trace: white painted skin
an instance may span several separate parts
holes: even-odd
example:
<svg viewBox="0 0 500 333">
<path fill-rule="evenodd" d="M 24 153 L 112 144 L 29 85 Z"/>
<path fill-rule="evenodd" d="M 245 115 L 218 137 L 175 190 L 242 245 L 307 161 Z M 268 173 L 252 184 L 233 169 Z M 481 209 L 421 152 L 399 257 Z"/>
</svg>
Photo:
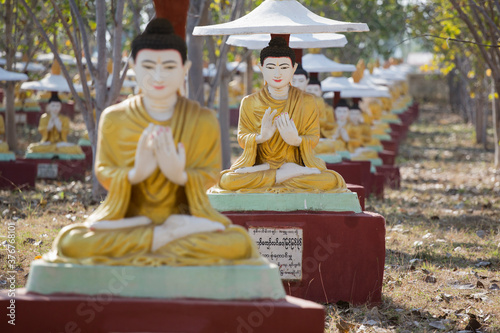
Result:
<svg viewBox="0 0 500 333">
<path fill-rule="evenodd" d="M 190 67 L 190 61 L 183 64 L 180 53 L 175 50 L 157 50 L 143 49 L 138 53 L 134 66 L 137 83 L 143 94 L 143 102 L 147 112 L 153 118 L 160 121 L 166 121 L 172 117 L 178 97 L 178 92 L 182 91 L 185 77 Z M 171 181 L 181 186 L 185 185 L 188 179 L 185 171 L 186 157 L 184 146 L 180 142 L 176 148 L 172 133 L 172 130 L 168 127 L 150 124 L 143 132 L 139 140 L 136 151 L 134 166 L 128 174 L 128 179 L 132 185 L 140 183 L 150 176 L 158 168 Z M 184 237 L 191 234 L 221 230 L 225 228 L 223 224 L 206 219 L 187 215 L 171 215 L 160 225 L 154 227 L 152 246 L 151 251 L 155 251 L 173 240 Z M 86 225 L 92 230 L 109 230 L 145 226 L 151 224 L 151 220 L 145 216 L 137 216 L 110 221 L 99 221 Z"/>
<path fill-rule="evenodd" d="M 264 60 L 262 65 L 259 64 L 264 79 L 267 84 L 266 86 L 272 98 L 279 100 L 287 99 L 291 81 L 298 64 L 292 65 L 290 57 L 269 57 Z M 273 110 L 269 107 L 265 112 L 261 124 L 261 132 L 256 137 L 257 144 L 263 143 L 270 139 L 274 134 L 277 129 L 283 140 L 291 146 L 300 146 L 302 139 L 299 134 L 293 121 L 287 113 L 283 113 L 279 116 L 274 118 L 278 110 Z M 293 163 L 286 163 L 276 170 L 276 184 L 292 178 L 304 175 L 321 173 L 320 169 L 306 167 Z M 268 163 L 249 167 L 241 168 L 234 171 L 237 173 L 249 173 L 268 170 L 270 168 Z"/>
<path fill-rule="evenodd" d="M 295 87 L 303 91 L 306 91 L 307 86 L 309 82 L 309 79 L 303 74 L 294 74 L 293 77 L 291 84 Z"/>
<path fill-rule="evenodd" d="M 337 140 L 340 136 L 346 143 L 350 140 L 349 136 L 345 128 L 344 127 L 347 123 L 349 115 L 349 108 L 347 107 L 336 107 L 335 110 L 335 116 L 338 126 L 335 132 L 332 137 L 332 139 Z"/>
<path fill-rule="evenodd" d="M 322 91 L 320 85 L 316 84 L 308 84 L 305 91 L 308 93 L 315 95 L 315 96 L 320 97 L 322 96 Z"/>
<path fill-rule="evenodd" d="M 357 109 L 351 109 L 349 112 L 349 120 L 355 125 L 363 124 L 364 120 L 362 116 L 361 110 Z"/>
<path fill-rule="evenodd" d="M 49 122 L 47 128 L 49 131 L 53 129 L 55 127 L 59 133 L 62 129 L 62 124 L 58 116 L 61 110 L 62 106 L 61 102 L 53 101 L 49 103 L 48 103 L 46 107 L 46 111 L 49 115 L 50 117 Z"/>
</svg>

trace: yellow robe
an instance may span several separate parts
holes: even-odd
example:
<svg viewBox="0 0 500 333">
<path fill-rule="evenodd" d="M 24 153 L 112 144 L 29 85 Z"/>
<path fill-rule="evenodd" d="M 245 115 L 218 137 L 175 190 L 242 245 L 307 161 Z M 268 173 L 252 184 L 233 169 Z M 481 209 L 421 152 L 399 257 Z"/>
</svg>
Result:
<svg viewBox="0 0 500 333">
<path fill-rule="evenodd" d="M 287 100 L 276 100 L 271 97 L 266 86 L 257 93 L 244 97 L 241 103 L 238 130 L 238 141 L 244 152 L 229 169 L 222 172 L 219 188 L 228 191 L 285 193 L 290 192 L 343 192 L 347 191 L 344 179 L 337 173 L 326 169 L 325 162 L 314 156 L 313 150 L 319 140 L 320 133 L 318 112 L 314 96 L 291 86 Z M 261 121 L 267 107 L 278 111 L 277 116 L 287 111 L 295 124 L 302 141 L 299 147 L 289 145 L 281 138 L 278 129 L 269 140 L 257 145 L 256 136 L 260 133 Z M 286 163 L 295 163 L 299 165 L 320 169 L 321 174 L 304 175 L 287 180 L 279 184 L 275 183 L 277 169 Z M 237 168 L 249 167 L 267 162 L 270 166 L 269 170 L 244 174 L 234 172 Z"/>
<path fill-rule="evenodd" d="M 7 143 L 5 141 L 1 141 L 3 142 L 0 142 L 0 153 L 7 153 L 9 152 L 9 148 Z M 4 120 L 2 116 L 0 116 L 0 138 L 1 136 L 2 138 L 5 133 L 5 129 Z"/>
<path fill-rule="evenodd" d="M 70 225 L 62 229 L 55 241 L 53 255 L 46 258 L 55 262 L 70 262 L 84 264 L 128 265 L 145 266 L 169 265 L 173 266 L 194 265 L 261 264 L 266 261 L 259 255 L 256 246 L 242 227 L 231 225 L 230 220 L 212 208 L 205 191 L 215 183 L 221 166 L 220 137 L 217 119 L 212 111 L 200 107 L 198 103 L 179 97 L 173 116 L 170 120 L 161 122 L 150 117 L 143 105 L 141 96 L 135 96 L 105 110 L 101 117 L 95 171 L 100 182 L 108 191 L 107 198 L 90 217 L 88 221 L 114 220 L 140 215 L 147 216 L 153 221 L 153 225 L 111 230 L 90 230 L 81 224 Z M 169 181 L 158 168 L 151 176 L 139 184 L 131 185 L 128 179 L 128 172 L 133 168 L 137 144 L 143 131 L 150 123 L 171 127 L 176 144 L 182 141 L 186 150 L 186 170 L 189 179 L 183 187 Z M 185 214 L 209 219 L 223 224 L 227 227 L 224 231 L 197 233 L 170 242 L 153 253 L 150 251 L 153 237 L 154 225 L 162 224 L 171 214 Z"/>
<path fill-rule="evenodd" d="M 28 152 L 33 153 L 51 153 L 74 154 L 84 154 L 80 147 L 76 145 L 61 147 L 56 147 L 57 143 L 67 142 L 67 137 L 70 130 L 70 121 L 68 117 L 64 115 L 58 115 L 58 117 L 61 122 L 61 132 L 55 127 L 48 131 L 48 126 L 51 116 L 45 112 L 40 119 L 38 129 L 42 137 L 40 143 L 34 143 L 29 145 Z M 50 143 L 51 144 L 44 144 L 42 143 Z"/>
</svg>

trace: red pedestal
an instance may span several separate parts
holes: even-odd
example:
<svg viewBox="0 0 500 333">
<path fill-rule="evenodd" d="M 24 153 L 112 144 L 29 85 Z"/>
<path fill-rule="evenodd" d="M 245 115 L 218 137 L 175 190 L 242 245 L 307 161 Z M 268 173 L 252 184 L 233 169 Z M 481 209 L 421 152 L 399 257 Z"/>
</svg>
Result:
<svg viewBox="0 0 500 333">
<path fill-rule="evenodd" d="M 365 204 L 366 192 L 364 187 L 360 185 L 353 184 L 349 184 L 348 182 L 347 187 L 348 189 L 353 192 L 357 193 L 360 204 L 363 211 L 365 210 Z"/>
<path fill-rule="evenodd" d="M 171 299 L 130 298 L 114 297 L 109 294 L 94 296 L 72 295 L 55 295 L 49 296 L 26 293 L 23 289 L 17 289 L 15 299 L 15 326 L 8 324 L 9 317 L 4 315 L 0 323 L 0 332 L 82 332 L 95 333 L 128 332 L 238 333 L 248 333 L 252 332 L 267 333 L 285 332 L 290 333 L 324 333 L 324 308 L 317 304 L 292 297 L 276 301 L 269 300 L 253 301 L 226 301 L 187 299 Z M 0 296 L 0 307 L 5 310 L 11 303 L 6 291 L 1 291 Z"/>
<path fill-rule="evenodd" d="M 383 175 L 385 180 L 384 183 L 393 189 L 399 189 L 400 187 L 400 174 L 399 167 L 395 166 L 385 165 L 381 165 L 383 166 L 377 166 L 376 169 L 377 173 Z"/>
<path fill-rule="evenodd" d="M 7 189 L 15 189 L 27 187 L 30 188 L 34 188 L 37 171 L 36 165 L 26 162 L 18 160 L 19 161 L 0 162 L 0 188 Z"/>
<path fill-rule="evenodd" d="M 31 127 L 37 127 L 39 126 L 39 122 L 41 117 L 44 112 L 42 111 L 38 112 L 26 112 L 26 124 Z"/>
<path fill-rule="evenodd" d="M 239 108 L 230 108 L 229 113 L 230 111 L 230 126 L 232 127 L 236 127 L 238 126 L 239 118 Z"/>
<path fill-rule="evenodd" d="M 383 159 L 382 160 L 384 165 L 394 165 L 395 163 L 395 159 L 396 155 L 395 153 L 391 151 L 383 150 L 383 151 L 378 153 L 379 158 Z"/>
<path fill-rule="evenodd" d="M 393 140 L 382 140 L 381 142 L 384 150 L 386 150 L 395 153 L 397 156 L 398 152 L 399 146 L 397 141 Z"/>
<path fill-rule="evenodd" d="M 81 146 L 82 149 L 85 154 L 85 160 L 86 168 L 90 170 L 92 169 L 93 161 L 92 147 L 90 146 Z"/>
<path fill-rule="evenodd" d="M 370 174 L 371 163 L 368 161 L 342 161 L 344 162 L 334 164 L 326 163 L 327 169 L 335 171 L 342 175 L 346 183 L 354 184 L 363 186 L 365 189 L 365 194 L 368 196 L 371 192 L 371 172 Z"/>
<path fill-rule="evenodd" d="M 406 137 L 407 132 L 408 130 L 408 126 L 404 125 L 396 124 L 391 123 L 390 126 L 392 131 L 391 134 L 396 133 L 398 134 L 398 142 L 399 142 L 403 141 Z"/>
<path fill-rule="evenodd" d="M 374 213 L 305 212 L 224 212 L 233 222 L 246 228 L 252 227 L 271 228 L 301 228 L 303 233 L 302 252 L 302 279 L 298 281 L 284 281 L 285 291 L 290 295 L 322 303 L 337 302 L 341 300 L 354 304 L 373 303 L 380 303 L 385 259 L 385 219 L 379 215 Z"/>
<path fill-rule="evenodd" d="M 53 159 L 55 160 L 45 159 L 23 159 L 22 161 L 35 165 L 37 172 L 37 178 L 44 179 L 72 180 L 84 180 L 85 176 L 86 168 L 86 159 L 78 160 L 61 160 Z M 41 171 L 45 169 L 45 173 Z M 57 171 L 57 175 L 53 174 Z"/>
<path fill-rule="evenodd" d="M 372 173 L 372 183 L 371 194 L 375 195 L 378 199 L 383 200 L 384 198 L 384 187 L 385 179 L 384 175 L 378 173 L 374 173 L 373 175 Z"/>
</svg>

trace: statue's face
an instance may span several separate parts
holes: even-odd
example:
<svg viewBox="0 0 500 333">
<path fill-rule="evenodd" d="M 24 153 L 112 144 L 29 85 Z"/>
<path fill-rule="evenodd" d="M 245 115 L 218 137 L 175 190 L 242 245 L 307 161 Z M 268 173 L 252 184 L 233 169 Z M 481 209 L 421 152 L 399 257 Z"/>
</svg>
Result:
<svg viewBox="0 0 500 333">
<path fill-rule="evenodd" d="M 351 109 L 349 112 L 349 118 L 353 123 L 357 124 L 362 122 L 362 120 L 363 120 L 361 111 L 358 109 Z"/>
<path fill-rule="evenodd" d="M 155 99 L 160 100 L 171 97 L 183 86 L 184 82 L 190 64 L 187 60 L 183 65 L 181 54 L 176 50 L 161 50 L 141 49 L 136 57 L 134 67 L 138 87 L 142 90 L 144 96 Z"/>
<path fill-rule="evenodd" d="M 346 122 L 349 116 L 349 108 L 347 107 L 338 107 L 336 108 L 335 109 L 335 116 L 337 121 L 340 122 Z"/>
<path fill-rule="evenodd" d="M 52 116 L 56 117 L 57 116 L 58 116 L 61 110 L 62 106 L 61 102 L 53 101 L 49 103 L 48 103 L 46 107 L 46 112 Z"/>
<path fill-rule="evenodd" d="M 316 84 L 309 84 L 311 85 L 307 85 L 305 92 L 306 90 L 306 92 L 314 95 L 318 97 L 321 97 L 322 95 L 322 91 L 320 85 Z"/>
<path fill-rule="evenodd" d="M 306 91 L 307 83 L 308 85 L 309 79 L 303 74 L 297 74 L 299 75 L 294 74 L 292 80 L 291 85 L 303 91 Z"/>
<path fill-rule="evenodd" d="M 264 61 L 261 67 L 262 74 L 264 79 L 268 85 L 276 89 L 280 89 L 285 87 L 291 83 L 296 66 L 292 66 L 291 58 L 287 57 L 267 57 Z"/>
</svg>

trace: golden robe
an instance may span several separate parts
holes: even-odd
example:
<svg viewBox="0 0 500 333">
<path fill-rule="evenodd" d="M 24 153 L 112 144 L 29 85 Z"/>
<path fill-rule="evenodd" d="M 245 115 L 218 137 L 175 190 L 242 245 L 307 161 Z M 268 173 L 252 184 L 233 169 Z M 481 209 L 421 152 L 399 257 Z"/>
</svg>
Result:
<svg viewBox="0 0 500 333">
<path fill-rule="evenodd" d="M 40 118 L 38 130 L 42 137 L 40 143 L 34 143 L 29 145 L 28 152 L 33 153 L 51 153 L 74 154 L 84 154 L 80 147 L 76 145 L 60 147 L 56 147 L 57 143 L 67 142 L 67 137 L 70 130 L 70 121 L 67 116 L 59 114 L 58 117 L 61 122 L 61 132 L 55 126 L 49 131 L 48 126 L 51 116 L 45 112 Z"/>
<path fill-rule="evenodd" d="M 347 192 L 345 181 L 338 173 L 326 169 L 325 162 L 314 156 L 313 148 L 317 145 L 320 136 L 319 117 L 314 96 L 291 86 L 287 100 L 276 100 L 271 97 L 266 86 L 254 94 L 245 97 L 241 103 L 238 130 L 238 141 L 244 152 L 229 169 L 222 172 L 219 187 L 224 190 L 231 191 L 284 193 L 289 192 Z M 274 134 L 269 140 L 257 145 L 256 138 L 260 131 L 262 118 L 268 106 L 277 111 L 277 115 L 287 112 L 295 124 L 302 141 L 299 147 L 288 145 L 282 138 L 278 130 Z M 299 165 L 319 169 L 322 173 L 295 177 L 278 184 L 275 183 L 277 169 L 286 163 L 295 163 Z M 233 170 L 267 163 L 271 166 L 269 170 L 247 173 L 237 173 Z"/>
<path fill-rule="evenodd" d="M 9 152 L 9 148 L 7 143 L 5 141 L 1 141 L 3 142 L 0 142 L 0 153 L 5 153 Z M 4 119 L 1 115 L 0 117 L 0 137 L 3 137 L 4 133 L 5 135 L 5 130 Z"/>
<path fill-rule="evenodd" d="M 90 264 L 126 265 L 146 266 L 169 265 L 173 266 L 194 265 L 261 264 L 266 261 L 260 256 L 256 247 L 243 228 L 232 225 L 229 219 L 212 208 L 205 191 L 215 183 L 221 166 L 220 137 L 217 119 L 212 111 L 200 107 L 198 103 L 179 97 L 172 119 L 165 121 L 158 121 L 150 117 L 143 105 L 141 96 L 135 96 L 119 104 L 107 108 L 101 117 L 95 169 L 99 181 L 108 191 L 107 198 L 90 217 L 88 221 L 114 220 L 136 216 L 147 216 L 153 221 L 152 225 L 110 230 L 91 230 L 81 224 L 70 225 L 62 229 L 54 243 L 54 256 L 47 259 L 51 261 Z M 142 133 L 150 123 L 171 127 L 176 145 L 182 141 L 186 150 L 186 169 L 188 180 L 184 187 L 174 184 L 157 168 L 150 177 L 138 184 L 132 186 L 128 179 L 128 173 L 133 168 L 137 144 Z M 209 219 L 224 224 L 227 228 L 221 231 L 196 233 L 170 242 L 152 253 L 151 248 L 155 225 L 162 224 L 171 214 L 185 214 Z"/>
</svg>

